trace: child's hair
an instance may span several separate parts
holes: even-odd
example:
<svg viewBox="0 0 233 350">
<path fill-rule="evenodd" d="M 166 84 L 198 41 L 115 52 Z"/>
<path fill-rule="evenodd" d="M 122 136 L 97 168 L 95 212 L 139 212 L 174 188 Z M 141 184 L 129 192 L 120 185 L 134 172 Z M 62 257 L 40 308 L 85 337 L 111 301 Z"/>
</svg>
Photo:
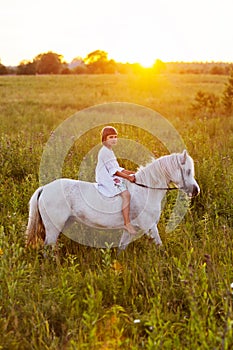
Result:
<svg viewBox="0 0 233 350">
<path fill-rule="evenodd" d="M 107 126 L 103 128 L 101 132 L 102 142 L 102 143 L 106 141 L 107 140 L 107 136 L 112 135 L 117 135 L 117 131 L 114 127 L 110 126 Z"/>
</svg>

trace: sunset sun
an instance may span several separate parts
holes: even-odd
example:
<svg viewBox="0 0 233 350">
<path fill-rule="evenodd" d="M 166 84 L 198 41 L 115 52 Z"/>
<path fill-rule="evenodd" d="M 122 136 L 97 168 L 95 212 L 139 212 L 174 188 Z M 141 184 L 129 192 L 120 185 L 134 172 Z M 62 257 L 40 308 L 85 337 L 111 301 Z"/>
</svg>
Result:
<svg viewBox="0 0 233 350">
<path fill-rule="evenodd" d="M 147 68 L 148 68 L 152 67 L 156 59 L 157 58 L 146 57 L 142 57 L 139 62 L 140 63 L 142 67 Z"/>
</svg>

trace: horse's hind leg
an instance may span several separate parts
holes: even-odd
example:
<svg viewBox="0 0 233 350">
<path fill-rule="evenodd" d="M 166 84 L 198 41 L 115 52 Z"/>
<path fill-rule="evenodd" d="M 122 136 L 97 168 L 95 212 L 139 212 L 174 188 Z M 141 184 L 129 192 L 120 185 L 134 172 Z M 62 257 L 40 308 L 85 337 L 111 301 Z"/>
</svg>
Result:
<svg viewBox="0 0 233 350">
<path fill-rule="evenodd" d="M 58 252 L 58 244 L 57 246 L 58 237 L 61 231 L 59 228 L 60 227 L 55 227 L 55 226 L 52 222 L 48 217 L 47 215 L 46 220 L 44 220 L 46 215 L 42 215 L 44 216 L 43 220 L 45 229 L 44 251 L 43 255 L 46 257 L 51 255 L 57 258 Z"/>
<path fill-rule="evenodd" d="M 59 235 L 61 231 L 62 232 L 66 219 L 63 212 L 59 215 L 50 208 L 46 207 L 43 201 L 40 201 L 40 212 L 44 226 L 45 230 L 45 236 L 44 245 L 55 245 L 57 241 Z"/>
<path fill-rule="evenodd" d="M 59 230 L 53 227 L 52 229 L 47 227 L 46 230 L 46 235 L 44 243 L 44 250 L 43 255 L 46 259 L 49 256 L 51 256 L 57 260 L 59 254 L 58 247 L 58 237 L 60 233 Z"/>
<path fill-rule="evenodd" d="M 47 225 L 47 227 L 45 227 L 46 233 L 44 244 L 45 245 L 55 245 L 57 242 L 58 237 L 60 233 L 60 230 L 56 228 L 52 225 Z"/>
</svg>

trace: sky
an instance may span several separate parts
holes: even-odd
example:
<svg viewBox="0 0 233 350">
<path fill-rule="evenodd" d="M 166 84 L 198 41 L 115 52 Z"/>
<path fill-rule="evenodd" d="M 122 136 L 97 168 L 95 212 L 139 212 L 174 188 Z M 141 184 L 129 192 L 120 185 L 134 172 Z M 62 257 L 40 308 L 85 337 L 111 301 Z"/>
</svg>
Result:
<svg viewBox="0 0 233 350">
<path fill-rule="evenodd" d="M 108 52 L 108 58 L 120 62 L 140 63 L 145 66 L 151 66 L 157 58 L 165 62 L 178 61 L 212 61 L 233 62 L 233 0 L 111 0 L 41 0 L 37 1 L 29 0 L 0 0 L 0 62 L 6 66 L 17 65 L 23 60 L 31 60 L 39 54 L 51 51 L 63 55 L 67 62 L 78 56 L 84 58 L 90 53 L 98 49 Z"/>
</svg>

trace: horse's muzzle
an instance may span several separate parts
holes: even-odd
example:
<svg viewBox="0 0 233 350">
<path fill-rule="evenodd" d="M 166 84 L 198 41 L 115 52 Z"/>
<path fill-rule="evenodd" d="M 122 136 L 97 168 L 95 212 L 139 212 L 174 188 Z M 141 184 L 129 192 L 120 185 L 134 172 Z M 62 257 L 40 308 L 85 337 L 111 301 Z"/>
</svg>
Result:
<svg viewBox="0 0 233 350">
<path fill-rule="evenodd" d="M 191 196 L 192 197 L 194 197 L 198 195 L 200 191 L 199 187 L 195 185 L 193 185 Z"/>
</svg>

